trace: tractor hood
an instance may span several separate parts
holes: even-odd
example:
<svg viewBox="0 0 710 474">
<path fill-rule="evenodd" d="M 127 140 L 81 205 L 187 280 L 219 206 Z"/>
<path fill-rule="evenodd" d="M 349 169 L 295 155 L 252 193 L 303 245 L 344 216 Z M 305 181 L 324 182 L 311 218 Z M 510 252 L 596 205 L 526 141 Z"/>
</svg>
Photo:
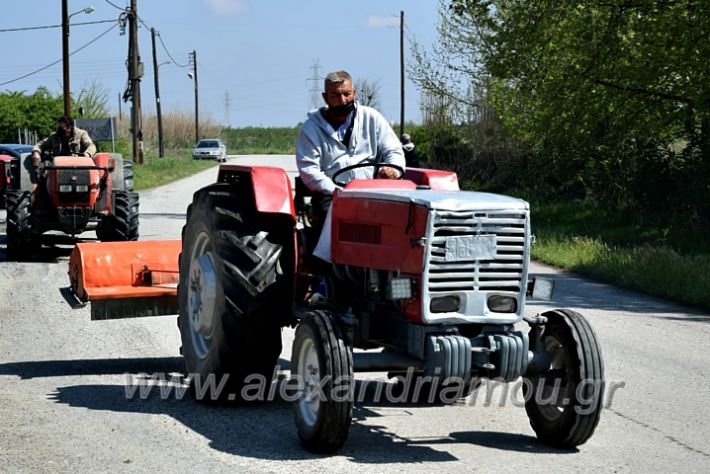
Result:
<svg viewBox="0 0 710 474">
<path fill-rule="evenodd" d="M 439 210 L 465 211 L 470 210 L 494 209 L 528 210 L 529 206 L 527 202 L 521 199 L 491 193 L 464 191 L 444 191 L 397 189 L 355 189 L 351 190 L 345 189 L 339 193 L 338 198 L 371 199 L 385 201 L 413 203 L 425 206 L 430 209 Z"/>
</svg>

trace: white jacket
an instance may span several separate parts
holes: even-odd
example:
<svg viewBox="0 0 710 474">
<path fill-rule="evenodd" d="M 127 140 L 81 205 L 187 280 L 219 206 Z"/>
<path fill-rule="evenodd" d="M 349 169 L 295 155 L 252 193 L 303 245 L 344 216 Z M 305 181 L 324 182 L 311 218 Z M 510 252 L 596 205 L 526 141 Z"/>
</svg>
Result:
<svg viewBox="0 0 710 474">
<path fill-rule="evenodd" d="M 377 111 L 370 107 L 356 104 L 356 114 L 348 148 L 338 138 L 337 133 L 322 115 L 320 110 L 314 110 L 310 112 L 300 131 L 296 144 L 296 159 L 300 175 L 304 183 L 311 191 L 327 194 L 332 194 L 336 187 L 331 178 L 338 170 L 361 162 L 367 159 L 373 159 L 379 162 L 392 163 L 405 169 L 405 160 L 401 144 L 394 131 L 384 117 Z M 353 179 L 373 179 L 374 167 L 364 167 L 341 175 L 337 179 L 342 182 L 347 182 Z"/>
</svg>

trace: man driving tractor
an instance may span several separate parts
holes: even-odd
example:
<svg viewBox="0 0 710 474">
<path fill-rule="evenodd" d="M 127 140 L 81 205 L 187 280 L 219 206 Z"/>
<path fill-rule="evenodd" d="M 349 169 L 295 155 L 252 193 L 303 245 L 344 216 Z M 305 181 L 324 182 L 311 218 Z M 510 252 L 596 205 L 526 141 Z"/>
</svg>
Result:
<svg viewBox="0 0 710 474">
<path fill-rule="evenodd" d="M 332 200 L 332 195 L 337 187 L 333 180 L 334 175 L 344 168 L 368 161 L 394 165 L 403 170 L 405 166 L 405 159 L 400 141 L 385 118 L 376 109 L 356 103 L 356 94 L 350 74 L 342 70 L 329 73 L 325 78 L 322 96 L 327 106 L 310 112 L 302 127 L 296 143 L 296 157 L 300 178 L 313 195 L 311 203 L 314 215 L 314 226 L 319 234 L 326 220 L 326 216 Z M 343 174 L 343 180 L 374 178 L 377 170 L 377 178 L 400 179 L 400 171 L 392 166 L 358 168 Z"/>
<path fill-rule="evenodd" d="M 41 153 L 47 152 L 54 156 L 68 156 L 75 155 L 91 157 L 96 153 L 96 148 L 88 133 L 84 130 L 74 126 L 72 118 L 65 116 L 59 117 L 56 131 L 35 145 L 32 152 L 32 163 L 34 167 L 38 166 L 41 159 Z"/>
</svg>

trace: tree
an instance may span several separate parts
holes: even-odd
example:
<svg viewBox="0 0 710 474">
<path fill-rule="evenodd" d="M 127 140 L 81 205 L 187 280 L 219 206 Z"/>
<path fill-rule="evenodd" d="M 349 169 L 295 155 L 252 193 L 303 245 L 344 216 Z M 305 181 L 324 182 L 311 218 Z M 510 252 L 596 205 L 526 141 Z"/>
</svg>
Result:
<svg viewBox="0 0 710 474">
<path fill-rule="evenodd" d="M 379 80 L 357 79 L 354 85 L 357 92 L 358 101 L 362 104 L 368 106 L 378 109 L 380 106 L 380 91 L 381 85 Z"/>
<path fill-rule="evenodd" d="M 83 110 L 82 118 L 104 118 L 110 116 L 109 105 L 109 92 L 98 79 L 89 81 L 85 81 L 80 90 L 75 101 L 75 111 Z"/>
<path fill-rule="evenodd" d="M 61 95 L 53 96 L 45 87 L 40 87 L 33 94 L 29 95 L 24 92 L 12 92 L 0 93 L 0 142 L 16 143 L 18 130 L 27 129 L 36 132 L 38 136 L 47 136 L 56 126 L 56 118 L 62 114 L 63 102 Z"/>
<path fill-rule="evenodd" d="M 671 203 L 677 193 L 672 180 L 691 179 L 680 186 L 707 192 L 710 122 L 710 5 L 705 1 L 608 0 L 559 2 L 552 0 L 453 0 L 440 2 L 439 44 L 430 51 L 416 50 L 418 82 L 468 105 L 472 102 L 464 95 L 466 81 L 480 83 L 490 80 L 490 98 L 507 131 L 535 152 L 540 179 L 559 192 L 575 191 L 579 195 L 595 195 L 598 199 L 649 206 L 647 187 L 664 196 L 663 205 Z"/>
</svg>

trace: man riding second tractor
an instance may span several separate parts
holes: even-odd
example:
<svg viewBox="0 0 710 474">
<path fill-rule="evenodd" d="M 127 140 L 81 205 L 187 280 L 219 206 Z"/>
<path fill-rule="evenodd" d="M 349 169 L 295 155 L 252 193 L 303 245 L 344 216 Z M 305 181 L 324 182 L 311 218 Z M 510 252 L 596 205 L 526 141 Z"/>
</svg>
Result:
<svg viewBox="0 0 710 474">
<path fill-rule="evenodd" d="M 34 167 L 38 166 L 41 160 L 41 153 L 47 153 L 53 156 L 80 156 L 93 157 L 96 153 L 96 147 L 93 142 L 88 133 L 84 130 L 74 126 L 71 118 L 67 116 L 62 116 L 57 119 L 57 129 L 46 138 L 37 143 L 34 147 L 32 153 L 32 162 Z"/>
</svg>

